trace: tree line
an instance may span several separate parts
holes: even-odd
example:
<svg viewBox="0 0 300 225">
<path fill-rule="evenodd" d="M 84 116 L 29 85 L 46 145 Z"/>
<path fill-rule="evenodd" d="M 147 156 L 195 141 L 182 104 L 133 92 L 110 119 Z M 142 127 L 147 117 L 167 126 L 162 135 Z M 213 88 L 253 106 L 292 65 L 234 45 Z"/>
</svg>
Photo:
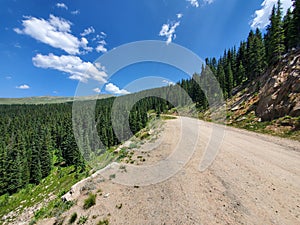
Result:
<svg viewBox="0 0 300 225">
<path fill-rule="evenodd" d="M 280 1 L 279 0 L 275 6 L 274 4 L 270 18 L 270 22 L 266 29 L 264 36 L 259 28 L 250 31 L 246 41 L 241 41 L 238 47 L 235 46 L 224 51 L 223 55 L 218 60 L 215 57 L 204 60 L 206 65 L 217 79 L 223 92 L 224 99 L 231 97 L 234 93 L 234 88 L 254 80 L 265 73 L 267 69 L 272 67 L 281 59 L 283 55 L 291 51 L 300 47 L 300 0 L 293 0 L 293 7 L 287 10 L 285 17 L 283 14 Z M 186 90 L 200 109 L 207 110 L 208 104 L 204 94 L 197 83 L 206 81 L 202 78 L 205 71 L 203 68 L 201 74 L 195 74 L 192 79 L 183 80 L 177 83 Z"/>
<path fill-rule="evenodd" d="M 85 101 L 82 104 L 81 111 L 77 114 L 77 118 L 74 125 L 74 118 L 72 119 L 72 103 L 68 103 L 37 105 L 0 105 L 0 150 L 0 195 L 7 193 L 12 194 L 19 190 L 28 184 L 39 184 L 42 179 L 48 176 L 54 167 L 74 166 L 74 170 L 79 172 L 84 171 L 86 164 L 86 160 L 97 154 L 101 154 L 105 150 L 110 147 L 118 144 L 145 127 L 148 120 L 147 112 L 151 109 L 158 110 L 158 108 L 164 109 L 166 104 L 163 99 L 154 97 L 148 97 L 139 101 L 130 109 L 126 108 L 131 97 L 123 97 L 121 106 L 125 106 L 124 110 L 128 112 L 129 118 L 130 133 L 126 130 L 118 130 L 122 132 L 122 139 L 116 137 L 112 125 L 112 108 L 115 97 L 110 98 L 97 100 L 96 103 Z M 126 118 L 124 113 L 120 113 L 120 117 L 118 123 L 119 128 L 125 127 Z M 85 110 L 90 110 L 85 106 L 89 106 L 95 103 L 95 107 L 88 115 Z M 96 137 L 92 126 L 96 124 Z M 73 126 L 77 125 L 74 133 Z M 94 117 L 90 117 L 93 113 Z M 102 145 L 99 144 L 101 140 Z"/>
</svg>

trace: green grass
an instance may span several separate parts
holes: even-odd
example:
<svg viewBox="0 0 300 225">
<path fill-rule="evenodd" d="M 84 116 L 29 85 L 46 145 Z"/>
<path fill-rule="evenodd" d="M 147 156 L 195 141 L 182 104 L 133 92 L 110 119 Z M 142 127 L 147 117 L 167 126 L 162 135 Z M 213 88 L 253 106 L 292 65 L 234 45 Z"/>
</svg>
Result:
<svg viewBox="0 0 300 225">
<path fill-rule="evenodd" d="M 86 209 L 90 208 L 91 207 L 96 204 L 96 194 L 94 194 L 90 193 L 87 199 L 84 200 L 84 203 L 83 208 Z"/>
<path fill-rule="evenodd" d="M 88 219 L 88 216 L 81 216 L 78 221 L 77 224 L 85 224 Z"/>
<path fill-rule="evenodd" d="M 166 115 L 161 115 L 161 119 L 165 120 L 178 119 L 174 116 Z"/>
<path fill-rule="evenodd" d="M 58 214 L 63 210 L 69 208 L 72 203 L 63 203 L 58 195 L 64 193 L 70 189 L 72 185 L 76 183 L 83 178 L 84 178 L 84 174 L 78 174 L 74 173 L 74 167 L 60 168 L 55 167 L 51 173 L 47 178 L 43 179 L 39 185 L 28 185 L 17 193 L 10 196 L 6 194 L 1 196 L 0 197 L 0 218 L 6 215 L 12 211 L 18 211 L 17 215 L 21 214 L 25 208 L 31 207 L 39 203 L 45 204 L 43 207 L 35 213 L 34 220 L 37 220 L 41 218 L 47 217 Z M 47 201 L 52 195 L 53 199 L 46 202 Z"/>
<path fill-rule="evenodd" d="M 231 126 L 251 131 L 265 134 L 269 134 L 274 136 L 278 136 L 283 138 L 287 138 L 300 141 L 300 117 L 294 117 L 286 116 L 272 121 L 258 122 L 256 119 L 255 115 L 246 115 L 244 120 L 240 121 L 241 122 L 234 121 L 231 125 Z M 277 129 L 270 129 L 270 127 L 273 127 Z M 294 127 L 294 129 L 290 129 L 289 127 Z"/>
<path fill-rule="evenodd" d="M 97 225 L 109 225 L 109 220 L 108 219 L 105 219 L 98 221 Z"/>
</svg>

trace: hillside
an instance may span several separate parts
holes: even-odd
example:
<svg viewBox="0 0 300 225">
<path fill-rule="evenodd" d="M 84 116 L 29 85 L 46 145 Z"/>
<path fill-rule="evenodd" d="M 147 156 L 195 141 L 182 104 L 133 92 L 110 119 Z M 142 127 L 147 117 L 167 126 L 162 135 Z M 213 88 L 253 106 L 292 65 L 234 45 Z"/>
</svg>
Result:
<svg viewBox="0 0 300 225">
<path fill-rule="evenodd" d="M 273 134 L 285 137 L 291 137 L 295 139 L 300 140 L 300 64 L 300 50 L 284 55 L 282 60 L 264 73 L 264 75 L 246 85 L 237 87 L 233 91 L 234 96 L 227 101 L 228 109 L 227 120 L 228 118 L 227 124 L 245 128 L 252 130 Z"/>
</svg>

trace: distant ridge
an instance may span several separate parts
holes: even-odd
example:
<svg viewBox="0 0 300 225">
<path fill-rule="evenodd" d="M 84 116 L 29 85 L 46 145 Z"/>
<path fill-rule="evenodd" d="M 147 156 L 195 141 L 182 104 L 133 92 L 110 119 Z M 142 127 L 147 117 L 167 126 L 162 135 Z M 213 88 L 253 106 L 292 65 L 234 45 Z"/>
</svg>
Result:
<svg viewBox="0 0 300 225">
<path fill-rule="evenodd" d="M 46 96 L 33 96 L 35 97 L 15 98 L 0 98 L 0 105 L 5 105 L 24 104 L 48 104 L 61 103 L 70 102 L 74 101 L 74 97 Z M 112 95 L 104 94 L 99 95 L 85 96 L 80 97 L 76 96 L 76 100 L 93 100 L 107 98 L 112 97 Z"/>
</svg>

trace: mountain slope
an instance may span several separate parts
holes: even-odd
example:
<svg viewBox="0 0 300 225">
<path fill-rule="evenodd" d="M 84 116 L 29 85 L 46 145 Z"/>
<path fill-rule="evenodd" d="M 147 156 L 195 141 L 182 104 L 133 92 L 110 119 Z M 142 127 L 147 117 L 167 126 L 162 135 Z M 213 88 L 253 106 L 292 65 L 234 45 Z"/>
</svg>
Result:
<svg viewBox="0 0 300 225">
<path fill-rule="evenodd" d="M 233 97 L 227 101 L 228 109 L 228 124 L 253 130 L 284 136 L 290 136 L 296 139 L 300 140 L 300 136 L 299 132 L 300 126 L 300 50 L 285 55 L 280 62 L 267 71 L 265 74 L 254 81 L 244 86 L 240 86 L 233 90 Z"/>
</svg>

